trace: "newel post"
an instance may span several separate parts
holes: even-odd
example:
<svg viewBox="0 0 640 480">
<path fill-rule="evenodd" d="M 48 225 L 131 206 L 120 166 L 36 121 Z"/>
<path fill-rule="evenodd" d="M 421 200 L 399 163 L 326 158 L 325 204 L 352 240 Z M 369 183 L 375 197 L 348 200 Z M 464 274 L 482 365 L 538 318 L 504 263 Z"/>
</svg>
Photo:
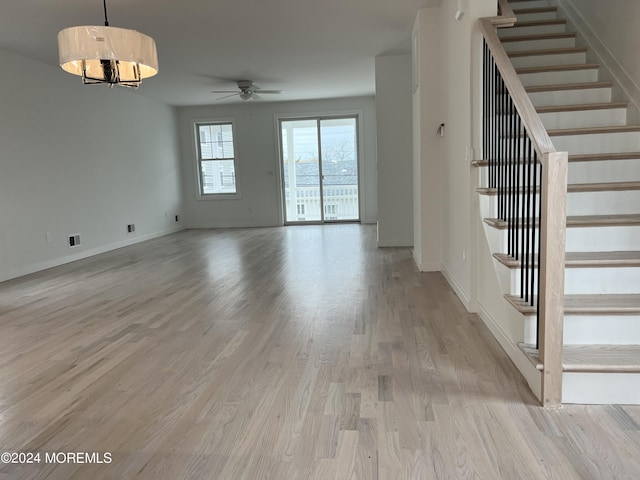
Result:
<svg viewBox="0 0 640 480">
<path fill-rule="evenodd" d="M 539 331 L 539 355 L 543 366 L 541 392 L 543 407 L 560 407 L 562 403 L 562 366 L 563 344 L 564 287 L 566 221 L 566 205 L 568 158 L 567 152 L 545 153 L 542 159 L 540 239 L 540 250 Z"/>
</svg>

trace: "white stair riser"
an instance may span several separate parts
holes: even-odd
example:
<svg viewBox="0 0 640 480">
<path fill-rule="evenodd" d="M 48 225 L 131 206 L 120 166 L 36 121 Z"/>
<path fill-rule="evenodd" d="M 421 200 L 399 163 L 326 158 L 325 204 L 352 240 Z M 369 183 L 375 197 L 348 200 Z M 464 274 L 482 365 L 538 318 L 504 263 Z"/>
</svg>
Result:
<svg viewBox="0 0 640 480">
<path fill-rule="evenodd" d="M 511 58 L 511 62 L 515 68 L 559 65 L 578 64 L 582 64 L 586 63 L 586 54 L 578 52 L 579 53 L 552 54 L 517 57 Z"/>
<path fill-rule="evenodd" d="M 534 0 L 532 1 L 509 2 L 510 7 L 515 10 L 519 9 L 532 8 L 538 8 L 551 6 L 548 0 Z"/>
<path fill-rule="evenodd" d="M 593 134 L 583 135 L 553 136 L 551 140 L 557 151 L 567 151 L 572 154 L 604 153 L 640 151 L 640 132 L 621 132 L 619 133 Z"/>
<path fill-rule="evenodd" d="M 630 160 L 601 161 L 585 162 L 570 162 L 569 165 L 568 179 L 569 183 L 606 182 L 640 181 L 640 159 L 634 159 Z"/>
<path fill-rule="evenodd" d="M 640 404 L 640 374 L 636 373 L 631 374 L 611 373 L 577 373 L 563 372 L 562 403 L 597 404 Z"/>
<path fill-rule="evenodd" d="M 603 161 L 581 162 L 569 162 L 568 183 L 609 182 L 640 181 L 640 159 L 633 159 L 631 160 Z M 480 185 L 488 185 L 489 171 L 489 167 L 481 167 L 480 172 Z"/>
<path fill-rule="evenodd" d="M 563 329 L 563 344 L 586 345 L 613 344 L 619 345 L 632 344 L 640 344 L 640 318 L 635 315 L 610 315 L 565 315 Z M 535 315 L 525 315 L 524 320 L 524 343 L 535 346 L 537 335 L 537 321 Z"/>
<path fill-rule="evenodd" d="M 507 251 L 506 233 L 500 230 L 494 228 L 487 225 L 483 221 L 483 225 L 485 232 L 489 248 L 491 252 L 503 252 Z M 502 293 L 508 293 L 506 290 Z"/>
<path fill-rule="evenodd" d="M 498 218 L 498 211 L 499 199 L 497 195 L 488 195 L 489 201 L 489 207 L 488 218 Z M 521 195 L 518 195 L 516 200 L 517 200 L 518 213 L 522 211 L 523 201 L 525 197 Z M 536 209 L 539 204 L 539 195 L 535 195 Z"/>
<path fill-rule="evenodd" d="M 552 24 L 550 25 L 528 26 L 523 27 L 503 28 L 497 30 L 500 37 L 506 37 L 552 33 L 561 33 L 565 32 L 566 24 Z"/>
<path fill-rule="evenodd" d="M 565 268 L 565 295 L 574 294 L 578 295 L 585 294 L 595 295 L 606 294 L 620 294 L 639 293 L 640 279 L 640 268 L 630 267 L 623 268 Z M 521 269 L 510 269 L 501 264 L 502 268 L 509 272 L 501 284 L 508 285 L 509 291 L 505 292 L 514 295 L 521 295 Z M 537 284 L 537 272 L 533 272 L 534 285 Z M 530 285 L 525 277 L 525 284 Z"/>
<path fill-rule="evenodd" d="M 521 285 L 521 278 L 520 269 L 508 269 L 502 265 L 502 267 L 508 270 L 508 281 L 503 284 L 506 285 L 510 285 L 510 291 L 504 292 L 513 295 L 520 296 L 521 294 L 520 283 Z M 534 289 L 537 288 L 537 277 L 538 279 L 537 271 L 530 271 L 528 276 L 524 277 L 525 283 L 530 291 L 531 285 L 531 281 L 533 281 Z"/>
<path fill-rule="evenodd" d="M 567 228 L 566 233 L 566 250 L 577 252 L 608 251 L 630 251 L 637 250 L 640 243 L 640 226 L 610 226 L 608 227 L 593 227 Z"/>
<path fill-rule="evenodd" d="M 571 111 L 547 113 L 540 113 L 539 115 L 544 125 L 548 130 L 552 129 L 575 128 L 601 126 L 617 126 L 626 124 L 627 108 L 610 108 L 608 109 L 587 110 L 579 111 Z"/>
<path fill-rule="evenodd" d="M 526 40 L 502 43 L 507 52 L 511 52 L 533 50 L 543 49 L 566 48 L 575 47 L 575 37 L 570 37 L 566 38 L 554 38 L 548 39 Z"/>
<path fill-rule="evenodd" d="M 575 104 L 596 103 L 605 103 L 611 101 L 611 88 L 595 88 L 591 89 L 564 90 L 548 92 L 531 92 L 529 95 L 534 106 L 549 106 Z"/>
<path fill-rule="evenodd" d="M 630 251 L 637 250 L 640 243 L 640 226 L 618 226 L 610 227 L 571 227 L 566 229 L 566 251 L 579 252 L 606 251 Z M 507 240 L 507 230 L 499 230 L 487 225 L 486 231 L 492 231 L 493 243 L 497 247 L 491 252 L 506 252 L 508 243 Z"/>
<path fill-rule="evenodd" d="M 537 339 L 537 316 L 534 314 L 524 315 L 524 338 L 523 343 L 530 345 L 536 345 Z"/>
<path fill-rule="evenodd" d="M 524 86 L 550 85 L 589 82 L 596 82 L 598 79 L 598 69 L 582 69 L 578 70 L 569 70 L 529 73 L 520 74 L 519 76 Z"/>
<path fill-rule="evenodd" d="M 638 212 L 638 205 L 640 205 L 640 190 L 632 191 L 583 192 L 567 193 L 567 216 L 593 215 L 633 214 Z M 489 200 L 488 217 L 495 218 L 498 214 L 498 195 L 490 195 Z M 522 195 L 518 195 L 515 200 L 517 204 L 517 211 L 522 212 L 523 203 L 527 199 Z M 539 195 L 535 195 L 535 206 L 539 205 Z"/>
<path fill-rule="evenodd" d="M 567 215 L 571 216 L 588 215 L 632 214 L 638 213 L 640 202 L 640 191 L 634 190 L 632 191 L 618 191 L 569 193 L 567 197 Z"/>
<path fill-rule="evenodd" d="M 546 12 L 524 13 L 520 13 L 514 12 L 519 22 L 525 22 L 539 20 L 548 20 L 557 18 L 557 14 L 554 10 L 550 12 Z M 533 8 L 532 6 L 528 8 Z"/>
<path fill-rule="evenodd" d="M 636 315 L 565 315 L 564 320 L 564 334 L 563 336 L 565 344 L 640 344 L 640 318 Z"/>
<path fill-rule="evenodd" d="M 640 268 L 634 267 L 622 267 L 618 268 L 569 268 L 565 269 L 565 294 L 623 294 L 640 293 Z"/>
</svg>

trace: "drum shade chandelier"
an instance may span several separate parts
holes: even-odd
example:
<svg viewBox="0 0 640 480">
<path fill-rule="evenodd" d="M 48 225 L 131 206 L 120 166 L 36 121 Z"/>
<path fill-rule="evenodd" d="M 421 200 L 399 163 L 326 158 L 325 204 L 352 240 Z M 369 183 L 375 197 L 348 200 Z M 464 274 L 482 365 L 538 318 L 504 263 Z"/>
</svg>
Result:
<svg viewBox="0 0 640 480">
<path fill-rule="evenodd" d="M 104 26 L 83 26 L 71 27 L 61 30 L 58 34 L 59 61 L 62 69 L 69 73 L 80 76 L 84 84 L 99 84 L 118 85 L 136 88 L 141 84 L 143 79 L 154 76 L 158 73 L 158 62 L 155 41 L 150 37 L 134 30 L 110 27 L 108 22 L 106 0 L 103 0 L 104 13 L 105 19 Z"/>
</svg>

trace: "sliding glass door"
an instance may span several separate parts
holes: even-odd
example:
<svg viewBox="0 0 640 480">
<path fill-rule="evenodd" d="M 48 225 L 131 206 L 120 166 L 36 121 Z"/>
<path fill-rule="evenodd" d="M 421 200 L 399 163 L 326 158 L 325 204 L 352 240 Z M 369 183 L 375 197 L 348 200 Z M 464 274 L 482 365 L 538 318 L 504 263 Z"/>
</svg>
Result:
<svg viewBox="0 0 640 480">
<path fill-rule="evenodd" d="M 351 221 L 359 221 L 358 143 L 357 138 L 357 117 L 323 118 L 280 120 L 280 129 L 282 173 L 283 178 L 285 223 L 313 223 Z"/>
</svg>

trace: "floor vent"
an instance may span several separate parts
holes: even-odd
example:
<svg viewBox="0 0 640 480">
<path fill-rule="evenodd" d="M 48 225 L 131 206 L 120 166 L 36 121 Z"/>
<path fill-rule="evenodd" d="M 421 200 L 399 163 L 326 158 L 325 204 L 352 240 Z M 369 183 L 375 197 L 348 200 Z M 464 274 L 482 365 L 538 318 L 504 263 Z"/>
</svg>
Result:
<svg viewBox="0 0 640 480">
<path fill-rule="evenodd" d="M 68 235 L 68 244 L 69 248 L 77 247 L 81 245 L 81 241 L 80 236 L 79 234 Z"/>
</svg>

